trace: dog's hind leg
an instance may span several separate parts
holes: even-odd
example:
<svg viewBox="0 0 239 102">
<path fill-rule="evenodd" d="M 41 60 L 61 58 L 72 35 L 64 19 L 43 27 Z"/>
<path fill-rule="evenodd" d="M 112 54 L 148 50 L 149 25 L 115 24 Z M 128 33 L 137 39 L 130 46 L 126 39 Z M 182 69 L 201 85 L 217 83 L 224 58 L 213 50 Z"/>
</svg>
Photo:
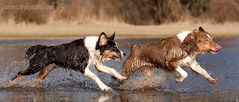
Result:
<svg viewBox="0 0 239 102">
<path fill-rule="evenodd" d="M 123 67 L 121 75 L 127 78 L 129 78 L 130 75 L 134 72 L 141 67 L 141 61 L 138 59 L 134 57 L 132 56 L 134 55 L 130 55 L 126 60 L 124 64 L 123 63 Z M 119 80 L 117 81 L 121 84 L 125 82 L 124 80 Z"/>
<path fill-rule="evenodd" d="M 33 71 L 31 67 L 28 68 L 28 69 L 18 72 L 16 76 L 15 77 L 11 79 L 11 81 L 20 80 L 22 76 L 34 74 L 38 72 L 39 71 Z"/>
<path fill-rule="evenodd" d="M 55 65 L 57 64 L 50 64 L 46 66 L 40 71 L 40 72 L 38 76 L 38 80 L 44 80 L 45 78 L 49 73 L 51 71 L 58 66 Z"/>
<path fill-rule="evenodd" d="M 130 75 L 136 70 L 141 67 L 140 65 L 140 61 L 139 61 L 135 58 L 134 58 L 131 56 L 129 56 L 126 60 L 124 64 L 123 65 L 123 69 L 121 74 L 126 77 L 129 78 Z"/>
<path fill-rule="evenodd" d="M 24 75 L 28 75 L 28 69 L 23 71 L 18 72 L 17 76 L 16 74 L 15 77 L 11 79 L 11 81 L 20 80 L 23 74 Z"/>
<path fill-rule="evenodd" d="M 150 78 L 153 76 L 153 68 L 151 67 L 146 66 L 144 67 L 139 68 L 140 72 L 142 73 L 143 77 Z"/>
<path fill-rule="evenodd" d="M 13 81 L 20 79 L 20 77 L 27 75 L 35 74 L 36 73 L 43 69 L 46 65 L 49 65 L 47 64 L 48 60 L 42 58 L 38 56 L 39 57 L 35 57 L 30 60 L 30 62 L 29 67 L 25 70 L 18 72 L 18 73 L 15 77 L 10 80 Z"/>
<path fill-rule="evenodd" d="M 55 65 L 57 64 L 50 64 L 46 66 L 40 71 L 40 72 L 36 81 L 37 85 L 40 85 L 42 80 L 46 79 L 45 78 L 49 73 L 51 71 L 58 66 Z"/>
</svg>

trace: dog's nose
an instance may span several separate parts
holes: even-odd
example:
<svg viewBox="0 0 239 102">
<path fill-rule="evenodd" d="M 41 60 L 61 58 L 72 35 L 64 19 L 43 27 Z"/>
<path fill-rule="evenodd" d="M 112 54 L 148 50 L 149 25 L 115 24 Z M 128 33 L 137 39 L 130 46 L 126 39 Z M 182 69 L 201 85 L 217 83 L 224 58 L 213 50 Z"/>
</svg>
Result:
<svg viewBox="0 0 239 102">
<path fill-rule="evenodd" d="M 123 53 L 123 56 L 126 56 L 126 53 Z"/>
<path fill-rule="evenodd" d="M 220 45 L 216 43 L 216 50 L 218 51 L 222 48 L 221 45 Z"/>
</svg>

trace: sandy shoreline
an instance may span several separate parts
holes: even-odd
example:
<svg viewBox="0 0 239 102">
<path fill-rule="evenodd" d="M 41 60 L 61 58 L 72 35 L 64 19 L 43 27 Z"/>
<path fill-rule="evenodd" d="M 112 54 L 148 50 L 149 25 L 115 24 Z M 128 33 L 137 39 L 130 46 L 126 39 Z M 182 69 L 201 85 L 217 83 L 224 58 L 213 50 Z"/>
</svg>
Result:
<svg viewBox="0 0 239 102">
<path fill-rule="evenodd" d="M 75 24 L 66 24 L 58 23 L 43 25 L 35 25 L 17 24 L 19 25 L 13 24 L 0 24 L 0 39 L 4 40 L 25 39 L 73 39 L 83 37 L 89 35 L 97 35 L 102 32 L 106 32 L 107 34 L 111 34 L 116 31 L 117 37 L 118 39 L 131 38 L 163 38 L 174 35 L 181 31 L 188 30 L 192 30 L 200 26 L 201 26 L 213 36 L 213 37 L 218 38 L 230 38 L 239 37 L 239 23 L 235 23 L 215 24 L 201 24 L 189 23 L 186 22 L 182 23 L 177 23 L 158 25 L 153 25 L 145 26 L 147 25 L 137 26 L 125 24 L 115 23 L 106 24 L 108 23 L 90 24 L 79 25 Z"/>
</svg>

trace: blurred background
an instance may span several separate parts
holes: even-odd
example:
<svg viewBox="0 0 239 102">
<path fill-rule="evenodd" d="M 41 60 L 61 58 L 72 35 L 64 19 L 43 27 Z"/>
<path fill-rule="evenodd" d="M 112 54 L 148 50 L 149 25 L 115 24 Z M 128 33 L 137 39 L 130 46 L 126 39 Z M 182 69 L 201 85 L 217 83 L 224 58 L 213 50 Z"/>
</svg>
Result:
<svg viewBox="0 0 239 102">
<path fill-rule="evenodd" d="M 239 26 L 238 22 L 239 20 L 239 0 L 0 0 L 0 35 L 13 37 L 16 36 L 36 36 L 40 37 L 45 36 L 52 37 L 57 36 L 72 37 L 84 35 L 98 34 L 103 31 L 111 33 L 115 31 L 121 35 L 120 37 L 128 36 L 137 37 L 137 35 L 145 35 L 143 37 L 163 37 L 173 35 L 182 30 L 193 30 L 199 26 L 203 26 L 217 36 L 221 37 L 224 36 L 234 36 L 238 34 L 239 30 L 235 29 Z"/>
<path fill-rule="evenodd" d="M 64 102 L 76 102 L 80 101 L 89 102 L 102 102 L 106 101 L 113 102 L 176 102 L 238 102 L 239 98 L 239 55 L 239 0 L 0 0 L 0 83 L 0 102 L 8 102 L 12 101 L 17 102 L 53 102 L 57 101 Z M 115 92 L 104 93 L 100 91 L 96 83 L 83 75 L 75 71 L 58 68 L 51 72 L 42 83 L 40 87 L 36 87 L 35 81 L 38 74 L 30 75 L 15 83 L 10 83 L 9 80 L 15 76 L 21 70 L 28 68 L 28 60 L 24 59 L 25 52 L 29 47 L 40 44 L 43 45 L 57 45 L 70 42 L 75 39 L 90 35 L 99 35 L 102 31 L 109 35 L 116 31 L 116 40 L 120 49 L 125 52 L 127 56 L 131 53 L 130 49 L 132 45 L 158 41 L 162 38 L 175 35 L 184 30 L 193 30 L 198 28 L 200 25 L 215 38 L 214 40 L 222 46 L 222 50 L 216 54 L 203 54 L 198 56 L 197 59 L 200 64 L 211 75 L 219 81 L 216 85 L 209 84 L 204 78 L 196 74 L 190 68 L 185 68 L 189 75 L 183 83 L 176 83 L 173 75 L 162 70 L 154 70 L 154 76 L 150 79 L 144 79 L 140 73 L 136 71 L 124 85 L 120 85 L 107 74 L 99 72 L 93 68 L 91 70 L 107 85 L 113 88 Z M 127 57 L 123 57 L 125 58 L 121 62 L 112 61 L 105 61 L 105 65 L 113 68 L 121 73 L 123 63 Z"/>
</svg>

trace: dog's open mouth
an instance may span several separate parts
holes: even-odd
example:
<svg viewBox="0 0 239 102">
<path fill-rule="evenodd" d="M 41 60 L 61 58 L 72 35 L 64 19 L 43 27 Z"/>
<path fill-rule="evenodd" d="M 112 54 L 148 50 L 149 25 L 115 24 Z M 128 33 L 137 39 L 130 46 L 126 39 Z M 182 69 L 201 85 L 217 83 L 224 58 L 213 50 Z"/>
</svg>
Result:
<svg viewBox="0 0 239 102">
<path fill-rule="evenodd" d="M 210 50 L 211 53 L 215 53 L 219 52 L 222 47 L 218 44 L 215 44 L 215 47 L 211 49 Z"/>
<path fill-rule="evenodd" d="M 219 52 L 219 49 L 211 49 L 210 51 L 211 53 L 215 53 Z"/>
<path fill-rule="evenodd" d="M 217 51 L 210 51 L 211 54 L 217 54 L 219 52 Z"/>
<path fill-rule="evenodd" d="M 217 54 L 220 50 L 221 49 L 211 49 L 209 52 L 213 54 Z"/>
</svg>

